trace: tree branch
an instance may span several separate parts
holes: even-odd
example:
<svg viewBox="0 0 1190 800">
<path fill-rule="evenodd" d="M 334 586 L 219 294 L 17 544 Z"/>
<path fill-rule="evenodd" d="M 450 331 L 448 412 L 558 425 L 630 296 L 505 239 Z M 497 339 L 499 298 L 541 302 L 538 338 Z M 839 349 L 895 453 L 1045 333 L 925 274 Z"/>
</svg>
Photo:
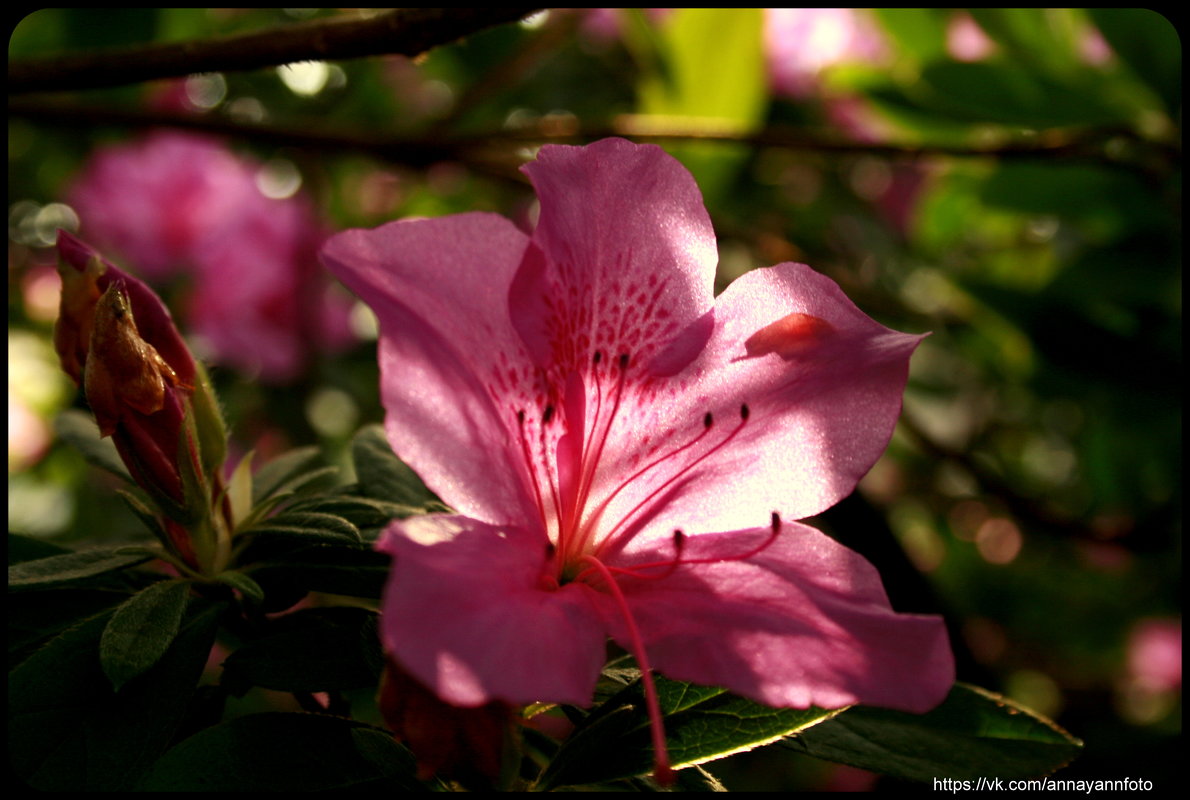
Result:
<svg viewBox="0 0 1190 800">
<path fill-rule="evenodd" d="M 632 115 L 621 117 L 608 126 L 584 128 L 572 119 L 543 119 L 535 125 L 462 137 L 443 135 L 404 137 L 327 128 L 306 121 L 277 125 L 242 123 L 220 116 L 128 109 L 36 100 L 16 100 L 9 103 L 8 115 L 47 124 L 129 127 L 175 127 L 270 144 L 334 151 L 355 150 L 389 162 L 418 167 L 478 150 L 510 152 L 533 144 L 587 142 L 610 136 L 625 136 L 639 142 L 709 142 L 842 155 L 873 155 L 909 161 L 929 157 L 1018 159 L 1053 158 L 1090 161 L 1150 171 L 1157 166 L 1140 157 L 1141 152 L 1166 164 L 1180 162 L 1180 151 L 1166 144 L 1140 139 L 1128 130 L 1045 131 L 1033 137 L 984 146 L 960 146 L 857 142 L 809 129 L 774 126 L 748 133 L 709 130 L 699 121 L 667 120 L 663 127 Z M 1129 147 L 1108 147 L 1126 141 Z"/>
<path fill-rule="evenodd" d="M 413 56 L 488 27 L 524 17 L 536 9 L 427 9 L 405 8 L 369 14 L 356 13 L 318 19 L 243 34 L 179 43 L 155 44 L 9 62 L 8 85 L 9 94 L 99 88 L 212 71 L 240 71 L 307 60 L 347 59 L 386 54 Z"/>
</svg>

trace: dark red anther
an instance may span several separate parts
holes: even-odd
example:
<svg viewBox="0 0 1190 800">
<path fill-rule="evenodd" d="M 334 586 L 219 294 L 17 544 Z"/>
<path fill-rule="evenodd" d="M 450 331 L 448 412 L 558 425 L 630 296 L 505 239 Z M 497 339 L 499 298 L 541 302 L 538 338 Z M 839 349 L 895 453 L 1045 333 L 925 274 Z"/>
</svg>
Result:
<svg viewBox="0 0 1190 800">
<path fill-rule="evenodd" d="M 741 419 L 746 421 L 749 418 L 750 412 L 749 406 L 745 403 L 741 405 L 740 413 Z"/>
<path fill-rule="evenodd" d="M 708 411 L 705 415 L 703 421 L 705 430 L 711 428 L 713 421 L 713 417 L 712 413 Z"/>
<path fill-rule="evenodd" d="M 554 412 L 554 406 L 551 404 L 546 406 L 543 413 L 542 420 L 543 424 L 549 424 L 553 418 Z"/>
</svg>

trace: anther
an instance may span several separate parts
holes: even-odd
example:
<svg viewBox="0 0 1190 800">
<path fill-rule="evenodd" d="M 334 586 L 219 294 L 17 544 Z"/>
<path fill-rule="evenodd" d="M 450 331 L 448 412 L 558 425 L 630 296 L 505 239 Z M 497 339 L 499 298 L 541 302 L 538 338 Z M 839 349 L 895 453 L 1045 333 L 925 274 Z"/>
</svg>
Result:
<svg viewBox="0 0 1190 800">
<path fill-rule="evenodd" d="M 624 353 L 619 356 L 618 362 L 620 369 L 624 370 L 628 367 L 630 358 L 628 353 Z"/>
<path fill-rule="evenodd" d="M 525 420 L 525 411 L 521 408 L 517 413 L 518 424 L 523 427 Z"/>
<path fill-rule="evenodd" d="M 602 355 L 601 351 L 595 351 L 593 358 L 593 365 L 597 366 L 601 363 Z"/>
<path fill-rule="evenodd" d="M 771 515 L 771 525 L 774 535 L 779 531 L 781 524 L 780 518 L 778 512 L 774 511 Z"/>
<path fill-rule="evenodd" d="M 708 411 L 705 415 L 703 420 L 704 428 L 708 429 L 712 427 L 713 422 L 713 418 L 712 413 Z"/>
<path fill-rule="evenodd" d="M 740 414 L 742 420 L 746 420 L 749 418 L 750 412 L 749 406 L 745 403 L 741 405 Z"/>
<path fill-rule="evenodd" d="M 542 423 L 548 425 L 551 421 L 553 417 L 554 411 L 554 407 L 552 404 L 548 404 L 544 410 L 542 418 Z"/>
</svg>

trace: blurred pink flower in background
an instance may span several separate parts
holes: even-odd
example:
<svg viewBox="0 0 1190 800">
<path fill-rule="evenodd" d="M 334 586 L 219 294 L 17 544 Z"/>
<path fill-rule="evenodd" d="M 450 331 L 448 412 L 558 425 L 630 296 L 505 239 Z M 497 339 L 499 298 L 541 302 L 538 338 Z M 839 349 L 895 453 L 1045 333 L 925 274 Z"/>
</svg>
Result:
<svg viewBox="0 0 1190 800">
<path fill-rule="evenodd" d="M 1149 618 L 1138 622 L 1131 631 L 1128 643 L 1128 674 L 1145 688 L 1160 691 L 1172 691 L 1180 689 L 1182 682 L 1182 629 L 1180 619 Z"/>
<path fill-rule="evenodd" d="M 995 44 L 969 14 L 960 12 L 952 16 L 948 25 L 946 34 L 948 54 L 955 60 L 969 62 L 982 60 L 992 55 L 996 50 Z"/>
<path fill-rule="evenodd" d="M 811 95 L 818 89 L 821 73 L 830 67 L 844 63 L 876 63 L 888 56 L 888 47 L 876 24 L 860 10 L 843 8 L 767 8 L 765 22 L 765 39 L 769 71 L 774 93 L 799 98 Z"/>
<path fill-rule="evenodd" d="M 139 140 L 99 149 L 68 190 L 68 200 L 80 216 L 85 234 L 99 247 L 111 251 L 156 284 L 183 274 L 191 284 L 189 301 L 183 313 L 188 328 L 200 337 L 212 360 L 253 374 L 267 381 L 288 381 L 300 373 L 313 349 L 337 350 L 351 343 L 348 299 L 334 293 L 317 268 L 316 252 L 326 234 L 308 198 L 297 193 L 281 198 L 265 196 L 259 185 L 262 165 L 232 153 L 219 141 L 189 134 L 158 132 Z"/>
</svg>

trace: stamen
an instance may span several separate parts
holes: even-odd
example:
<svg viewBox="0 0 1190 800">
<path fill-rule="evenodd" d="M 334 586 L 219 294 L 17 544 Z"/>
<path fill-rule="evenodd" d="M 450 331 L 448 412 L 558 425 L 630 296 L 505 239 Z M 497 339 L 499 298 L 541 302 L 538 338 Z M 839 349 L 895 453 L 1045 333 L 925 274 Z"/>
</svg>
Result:
<svg viewBox="0 0 1190 800">
<path fill-rule="evenodd" d="M 615 541 L 627 531 L 626 525 L 639 511 L 669 488 L 682 477 L 733 440 L 743 429 L 747 423 L 749 414 L 748 406 L 744 404 L 741 408 L 741 421 L 726 437 L 676 472 L 654 489 L 619 520 L 607 534 L 599 548 L 604 554 L 613 551 L 624 543 Z M 654 461 L 634 474 L 603 501 L 593 519 L 598 519 L 612 499 L 622 490 L 648 470 L 667 459 L 676 456 L 703 438 L 712 429 L 705 426 L 703 431 L 692 441 L 672 452 Z"/>
<path fill-rule="evenodd" d="M 592 442 L 598 435 L 598 441 L 590 451 L 584 448 L 583 461 L 575 509 L 585 509 L 593 485 L 597 469 L 620 407 L 624 392 L 626 380 L 626 370 L 629 360 L 629 355 L 625 353 L 619 357 L 620 373 L 617 380 L 612 404 L 607 422 L 599 435 L 599 414 L 602 408 L 602 399 L 601 390 L 597 396 L 597 405 L 596 416 L 592 423 Z M 582 519 L 576 519 L 577 535 L 577 547 L 579 551 L 585 548 L 587 535 L 583 533 Z"/>
<path fill-rule="evenodd" d="M 604 579 L 612 596 L 619 607 L 627 626 L 634 656 L 641 671 L 641 678 L 644 689 L 647 710 L 651 725 L 651 735 L 654 752 L 654 779 L 664 786 L 672 785 L 675 776 L 669 762 L 668 752 L 662 717 L 650 666 L 640 633 L 625 597 L 608 568 L 599 560 L 591 556 L 583 556 L 581 561 L 589 563 Z"/>
<path fill-rule="evenodd" d="M 551 467 L 546 431 L 546 426 L 553 415 L 553 405 L 549 404 L 543 413 L 540 431 L 540 442 L 543 461 L 545 465 L 546 477 L 552 503 L 554 508 L 555 518 L 559 527 L 558 534 L 558 545 L 565 550 L 565 544 L 562 540 L 565 533 L 563 525 L 563 511 L 559 493 L 559 489 L 555 482 L 555 476 L 558 470 L 556 463 Z"/>
<path fill-rule="evenodd" d="M 680 566 L 698 564 L 709 564 L 748 560 L 773 544 L 780 532 L 780 519 L 777 512 L 773 512 L 770 535 L 762 542 L 746 552 L 734 555 L 709 558 L 684 559 L 682 555 L 687 538 L 680 529 L 675 529 L 674 536 L 675 558 L 670 560 L 650 562 L 629 567 L 608 566 L 607 569 L 615 574 L 650 580 L 657 580 L 668 577 Z M 644 570 L 651 570 L 664 567 L 664 572 L 656 574 L 646 574 Z M 576 580 L 582 579 L 585 572 L 576 575 Z"/>
<path fill-rule="evenodd" d="M 553 542 L 547 540 L 545 550 L 545 557 L 542 570 L 538 580 L 538 588 L 547 591 L 554 591 L 560 588 L 556 570 L 554 564 L 554 560 L 557 550 Z"/>
<path fill-rule="evenodd" d="M 621 567 L 605 565 L 606 569 L 615 574 L 651 580 L 655 580 L 667 577 L 675 571 L 677 567 L 685 563 L 693 563 L 682 561 L 682 554 L 687 537 L 680 529 L 675 529 L 673 535 L 673 543 L 675 551 L 675 555 L 673 559 L 642 564 L 631 567 Z M 666 568 L 664 572 L 659 574 L 646 574 L 642 571 L 656 568 L 661 567 Z M 574 577 L 576 581 L 580 580 L 592 570 L 586 569 Z"/>
<path fill-rule="evenodd" d="M 547 524 L 542 493 L 526 435 L 524 430 L 526 417 L 524 409 L 518 409 L 517 418 L 521 448 L 526 467 L 531 477 L 536 501 L 541 517 L 543 530 L 548 528 Z"/>
</svg>

